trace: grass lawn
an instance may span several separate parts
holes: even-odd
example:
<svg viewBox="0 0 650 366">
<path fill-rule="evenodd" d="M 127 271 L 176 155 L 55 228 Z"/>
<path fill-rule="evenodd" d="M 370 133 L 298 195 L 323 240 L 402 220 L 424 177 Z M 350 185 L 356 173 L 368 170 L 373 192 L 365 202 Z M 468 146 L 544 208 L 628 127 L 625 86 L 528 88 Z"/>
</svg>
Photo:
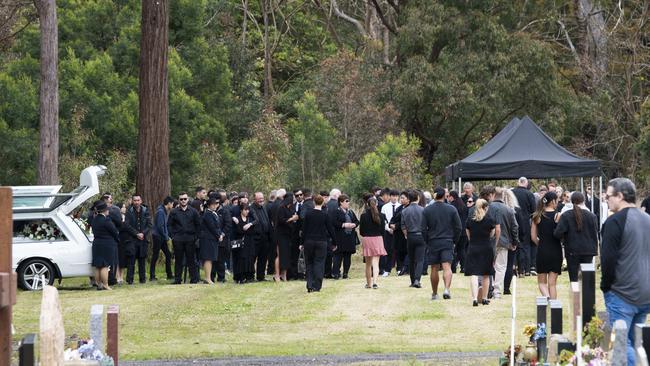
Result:
<svg viewBox="0 0 650 366">
<path fill-rule="evenodd" d="M 510 342 L 511 295 L 486 306 L 472 307 L 469 292 L 469 279 L 459 274 L 454 275 L 451 300 L 432 301 L 428 278 L 423 278 L 423 289 L 409 288 L 409 276 L 380 278 L 378 291 L 364 289 L 361 258 L 355 255 L 350 280 L 326 280 L 322 292 L 307 294 L 302 280 L 276 284 L 272 282 L 238 285 L 229 282 L 224 285 L 170 285 L 164 280 L 144 285 L 114 287 L 114 291 L 96 291 L 88 287 L 86 279 L 66 279 L 59 287 L 67 335 L 75 333 L 84 338 L 88 337 L 89 310 L 92 304 L 118 304 L 120 308 L 120 358 L 130 360 L 260 355 L 295 355 L 504 350 Z M 41 292 L 20 292 L 13 312 L 17 340 L 27 333 L 38 333 Z M 525 323 L 535 323 L 535 298 L 538 294 L 535 277 L 526 277 L 517 281 L 518 305 L 516 333 L 518 343 L 526 343 L 521 332 Z M 560 276 L 559 295 L 564 307 L 564 326 L 566 335 L 571 324 L 570 317 L 568 273 Z M 597 310 L 604 309 L 601 291 L 597 290 Z M 157 277 L 165 278 L 163 271 Z"/>
</svg>

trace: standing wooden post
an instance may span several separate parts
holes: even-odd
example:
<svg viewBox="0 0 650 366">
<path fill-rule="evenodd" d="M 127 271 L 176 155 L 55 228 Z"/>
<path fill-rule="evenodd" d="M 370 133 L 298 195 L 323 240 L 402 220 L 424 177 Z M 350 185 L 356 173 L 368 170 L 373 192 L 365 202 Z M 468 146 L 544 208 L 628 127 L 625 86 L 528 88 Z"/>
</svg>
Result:
<svg viewBox="0 0 650 366">
<path fill-rule="evenodd" d="M 27 334 L 22 340 L 19 349 L 19 366 L 34 366 L 35 364 L 34 345 L 36 336 L 33 334 Z"/>
<path fill-rule="evenodd" d="M 562 305 L 560 300 L 550 300 L 551 316 L 551 321 L 550 334 L 562 334 L 563 332 Z"/>
<path fill-rule="evenodd" d="M 11 361 L 11 343 L 12 307 L 16 301 L 16 281 L 15 274 L 12 270 L 12 238 L 13 234 L 12 213 L 12 190 L 7 187 L 0 187 L 0 364 L 5 365 L 9 365 Z"/>
<path fill-rule="evenodd" d="M 118 366 L 119 362 L 118 358 L 119 352 L 118 341 L 119 343 L 119 325 L 118 321 L 119 313 L 119 305 L 109 305 L 107 312 L 107 347 L 106 351 L 107 355 L 113 358 L 114 364 L 116 366 Z"/>
<path fill-rule="evenodd" d="M 585 325 L 589 323 L 595 314 L 595 267 L 593 263 L 583 263 L 580 267 L 580 275 L 582 310 L 582 320 Z"/>
</svg>

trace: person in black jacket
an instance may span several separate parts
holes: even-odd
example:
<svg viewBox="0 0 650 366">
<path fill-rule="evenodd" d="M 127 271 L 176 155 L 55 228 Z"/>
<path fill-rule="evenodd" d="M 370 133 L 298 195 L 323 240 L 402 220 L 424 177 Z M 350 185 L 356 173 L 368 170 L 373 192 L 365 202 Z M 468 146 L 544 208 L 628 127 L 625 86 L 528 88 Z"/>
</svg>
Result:
<svg viewBox="0 0 650 366">
<path fill-rule="evenodd" d="M 536 263 L 537 246 L 531 244 L 530 234 L 530 230 L 532 222 L 530 220 L 536 209 L 536 200 L 534 195 L 528 188 L 529 183 L 526 177 L 521 177 L 518 181 L 518 186 L 511 190 L 515 195 L 523 217 L 527 218 L 527 223 L 523 224 L 524 234 L 524 241 L 520 243 L 520 247 L 517 251 L 518 270 L 521 274 L 530 275 L 531 271 L 536 271 Z"/>
<path fill-rule="evenodd" d="M 463 202 L 458 192 L 453 190 L 449 192 L 449 202 L 457 211 L 460 218 L 461 226 L 461 233 L 458 242 L 455 243 L 454 254 L 454 260 L 452 263 L 452 273 L 456 273 L 457 266 L 460 264 L 460 273 L 464 272 L 465 256 L 467 248 L 468 242 L 465 229 L 468 216 L 468 210 L 466 202 Z M 470 199 L 473 203 L 473 198 Z"/>
<path fill-rule="evenodd" d="M 202 216 L 202 222 L 199 239 L 200 243 L 199 260 L 203 261 L 204 277 L 204 282 L 210 284 L 214 284 L 212 277 L 212 264 L 218 260 L 218 244 L 224 240 L 224 235 L 222 229 L 222 223 L 216 211 L 220 205 L 220 201 L 215 198 L 210 198 L 205 205 L 205 210 Z"/>
<path fill-rule="evenodd" d="M 554 236 L 559 239 L 563 240 L 564 248 L 564 252 L 567 263 L 570 280 L 572 282 L 577 282 L 579 269 L 581 263 L 592 263 L 593 257 L 597 254 L 598 236 L 598 227 L 596 215 L 589 211 L 584 205 L 585 198 L 581 192 L 574 192 L 571 196 L 571 202 L 573 205 L 573 209 L 562 214 L 557 226 L 554 231 Z"/>
<path fill-rule="evenodd" d="M 150 234 L 152 226 L 151 216 L 147 207 L 142 204 L 142 197 L 136 193 L 132 197 L 132 206 L 127 210 L 126 219 L 131 235 L 130 239 L 134 248 L 133 256 L 127 256 L 127 283 L 132 284 L 134 277 L 134 268 L 136 259 L 138 264 L 139 283 L 146 283 L 146 262 L 148 247 L 148 238 Z"/>
<path fill-rule="evenodd" d="M 97 213 L 91 224 L 94 237 L 92 248 L 92 265 L 96 268 L 95 273 L 95 279 L 98 290 L 111 290 L 108 284 L 108 275 L 109 267 L 113 265 L 116 261 L 115 256 L 117 252 L 116 248 L 119 240 L 119 233 L 112 221 L 108 216 L 109 212 L 107 204 L 104 201 L 100 200 L 95 202 L 94 208 Z"/>
<path fill-rule="evenodd" d="M 343 194 L 338 197 L 339 207 L 333 215 L 334 219 L 333 224 L 335 230 L 336 240 L 336 249 L 334 253 L 332 273 L 332 277 L 336 279 L 340 278 L 347 279 L 351 263 L 351 257 L 356 251 L 356 247 L 358 240 L 356 229 L 359 224 L 359 221 L 354 213 L 350 208 L 350 200 L 347 195 Z M 341 264 L 343 264 L 343 273 L 341 277 Z"/>
<path fill-rule="evenodd" d="M 454 244 L 458 242 L 461 234 L 462 227 L 458 211 L 452 206 L 444 202 L 446 193 L 443 188 L 438 187 L 434 189 L 433 198 L 434 202 L 425 208 L 423 212 L 423 233 L 428 249 L 426 257 L 427 264 L 431 266 L 430 280 L 432 287 L 432 300 L 438 299 L 437 292 L 439 280 L 439 271 L 442 267 L 444 284 L 445 288 L 443 294 L 443 299 L 450 299 L 450 289 L 452 278 L 451 264 L 453 261 L 453 254 Z"/>
<path fill-rule="evenodd" d="M 222 231 L 224 235 L 224 239 L 218 242 L 218 247 L 217 260 L 212 267 L 211 280 L 224 283 L 226 282 L 226 269 L 227 267 L 232 269 L 230 241 L 233 235 L 232 232 L 234 224 L 232 219 L 231 210 L 231 205 L 228 203 L 226 191 L 222 190 L 219 190 L 208 198 L 214 198 L 220 201 L 220 204 L 217 209 L 216 212 L 219 217 L 222 227 Z"/>
<path fill-rule="evenodd" d="M 389 223 L 389 227 L 393 230 L 394 240 L 394 247 L 396 259 L 397 273 L 398 276 L 402 276 L 409 273 L 408 264 L 408 260 L 407 241 L 401 229 L 401 214 L 404 208 L 409 205 L 409 201 L 406 192 L 402 192 L 399 197 L 400 204 L 395 211 L 395 212 Z"/>
<path fill-rule="evenodd" d="M 341 194 L 341 190 L 335 188 L 330 191 L 328 195 L 329 199 L 325 198 L 325 203 L 323 209 L 327 214 L 331 224 L 333 225 L 333 218 L 338 208 L 338 198 Z M 334 250 L 334 246 L 332 241 L 328 242 L 327 255 L 325 261 L 325 271 L 324 278 L 332 278 L 332 273 Z"/>
<path fill-rule="evenodd" d="M 254 201 L 250 208 L 256 222 L 257 223 L 255 243 L 256 249 L 256 276 L 258 281 L 266 281 L 265 276 L 267 266 L 268 254 L 272 243 L 271 236 L 271 223 L 268 214 L 264 205 L 265 200 L 263 192 L 255 192 L 254 197 Z"/>
<path fill-rule="evenodd" d="M 175 260 L 175 284 L 181 284 L 183 267 L 185 261 L 190 273 L 190 283 L 198 283 L 199 279 L 196 258 L 196 243 L 200 229 L 200 216 L 198 212 L 188 204 L 189 196 L 184 192 L 179 193 L 179 207 L 173 209 L 170 214 L 168 222 L 169 233 L 173 243 Z"/>
<path fill-rule="evenodd" d="M 378 200 L 373 196 L 367 200 L 365 211 L 361 214 L 359 226 L 363 251 L 363 255 L 365 259 L 366 288 L 378 289 L 377 280 L 379 273 L 379 261 L 381 256 L 387 256 L 383 240 L 384 231 L 384 227 L 386 219 L 385 215 L 379 212 L 378 205 Z"/>
<path fill-rule="evenodd" d="M 325 260 L 327 252 L 328 239 L 334 240 L 334 230 L 326 212 L 322 211 L 322 207 L 324 200 L 322 196 L 317 195 L 313 198 L 314 208 L 308 211 L 303 220 L 303 235 L 304 243 L 301 249 L 304 249 L 305 260 L 306 264 L 306 284 L 308 292 L 319 292 L 322 288 L 325 266 Z"/>
<path fill-rule="evenodd" d="M 295 224 L 300 217 L 295 212 L 293 206 L 293 197 L 288 194 L 279 205 L 275 218 L 274 224 L 277 244 L 276 249 L 275 269 L 274 280 L 277 282 L 287 280 L 287 272 L 291 265 L 291 248 Z"/>
<path fill-rule="evenodd" d="M 234 233 L 231 241 L 233 261 L 233 280 L 239 284 L 249 283 L 254 281 L 255 273 L 254 263 L 255 259 L 255 232 L 257 225 L 250 213 L 250 209 L 247 203 L 240 203 L 239 208 L 239 215 L 236 219 L 237 223 L 234 227 Z"/>
</svg>

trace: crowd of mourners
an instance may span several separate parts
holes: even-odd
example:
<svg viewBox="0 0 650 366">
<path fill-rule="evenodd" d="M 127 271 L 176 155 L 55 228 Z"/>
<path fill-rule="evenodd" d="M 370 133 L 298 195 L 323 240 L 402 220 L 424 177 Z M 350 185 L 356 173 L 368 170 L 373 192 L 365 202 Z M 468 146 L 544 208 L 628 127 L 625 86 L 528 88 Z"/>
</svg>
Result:
<svg viewBox="0 0 650 366">
<path fill-rule="evenodd" d="M 633 324 L 645 322 L 650 306 L 650 237 L 645 233 L 650 224 L 650 198 L 643 201 L 639 210 L 636 206 L 636 188 L 628 178 L 615 178 L 608 183 L 607 190 L 592 200 L 589 186 L 586 193 L 565 191 L 554 182 L 539 186 L 534 194 L 528 180 L 522 176 L 514 189 L 483 185 L 477 195 L 471 182 L 465 183 L 461 192 L 437 187 L 431 192 L 412 189 L 400 191 L 394 189 L 374 187 L 362 197 L 363 208 L 359 216 L 352 210 L 349 196 L 335 189 L 314 194 L 308 189 L 271 191 L 267 200 L 261 191 L 250 196 L 245 192 L 207 191 L 202 187 L 196 187 L 194 198 L 183 192 L 175 199 L 167 196 L 153 212 L 145 206 L 140 195 L 134 194 L 127 204 L 114 203 L 109 192 L 95 203 L 89 217 L 94 236 L 92 264 L 96 269 L 97 290 L 109 289 L 112 284 L 133 283 L 136 261 L 140 284 L 147 282 L 146 261 L 151 241 L 153 251 L 149 267 L 149 281 L 156 281 L 156 262 L 163 251 L 167 278 L 176 284 L 201 282 L 209 284 L 226 281 L 228 272 L 238 284 L 265 281 L 269 274 L 277 282 L 299 279 L 306 280 L 307 292 L 320 292 L 324 278 L 349 279 L 352 257 L 360 244 L 365 265 L 366 289 L 378 289 L 379 276 L 409 276 L 411 288 L 421 288 L 422 275 L 429 275 L 433 300 L 437 300 L 441 273 L 443 299 L 451 299 L 452 274 L 459 271 L 470 278 L 472 306 L 489 305 L 491 299 L 509 295 L 513 276 L 536 276 L 540 293 L 550 299 L 557 299 L 557 277 L 566 269 L 572 282 L 578 281 L 580 264 L 589 263 L 600 253 L 601 285 L 610 321 L 625 319 L 630 330 L 628 345 L 633 344 Z M 203 268 L 203 279 L 199 274 L 199 267 Z"/>
</svg>

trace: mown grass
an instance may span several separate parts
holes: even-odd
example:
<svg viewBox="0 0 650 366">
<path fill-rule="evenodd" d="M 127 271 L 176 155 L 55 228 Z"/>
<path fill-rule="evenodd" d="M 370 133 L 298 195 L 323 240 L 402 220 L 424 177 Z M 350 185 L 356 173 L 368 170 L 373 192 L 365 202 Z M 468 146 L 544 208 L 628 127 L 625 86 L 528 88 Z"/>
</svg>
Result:
<svg viewBox="0 0 650 366">
<path fill-rule="evenodd" d="M 506 349 L 510 339 L 510 295 L 487 306 L 472 307 L 469 292 L 469 280 L 461 274 L 455 274 L 452 287 L 453 299 L 446 301 L 431 301 L 428 279 L 423 278 L 424 287 L 420 290 L 409 288 L 408 276 L 380 278 L 380 290 L 365 290 L 360 259 L 355 256 L 350 280 L 325 281 L 323 292 L 307 294 L 304 282 L 298 281 L 277 284 L 270 282 L 240 285 L 229 282 L 224 285 L 170 285 L 164 280 L 144 285 L 114 287 L 114 291 L 95 291 L 87 285 L 86 279 L 67 279 L 59 286 L 66 333 L 87 337 L 89 312 L 91 304 L 120 305 L 120 352 L 122 358 L 131 360 L 206 357 L 280 355 L 301 355 L 457 351 L 490 351 Z M 20 292 L 14 312 L 14 322 L 19 340 L 25 333 L 38 333 L 41 292 Z M 537 287 L 533 276 L 518 280 L 517 342 L 522 343 L 526 341 L 521 333 L 524 324 L 535 322 Z M 560 298 L 565 306 L 564 317 L 565 331 L 572 324 L 570 317 L 568 276 L 563 274 L 559 287 Z M 603 310 L 602 294 L 597 290 L 597 309 Z"/>
</svg>

